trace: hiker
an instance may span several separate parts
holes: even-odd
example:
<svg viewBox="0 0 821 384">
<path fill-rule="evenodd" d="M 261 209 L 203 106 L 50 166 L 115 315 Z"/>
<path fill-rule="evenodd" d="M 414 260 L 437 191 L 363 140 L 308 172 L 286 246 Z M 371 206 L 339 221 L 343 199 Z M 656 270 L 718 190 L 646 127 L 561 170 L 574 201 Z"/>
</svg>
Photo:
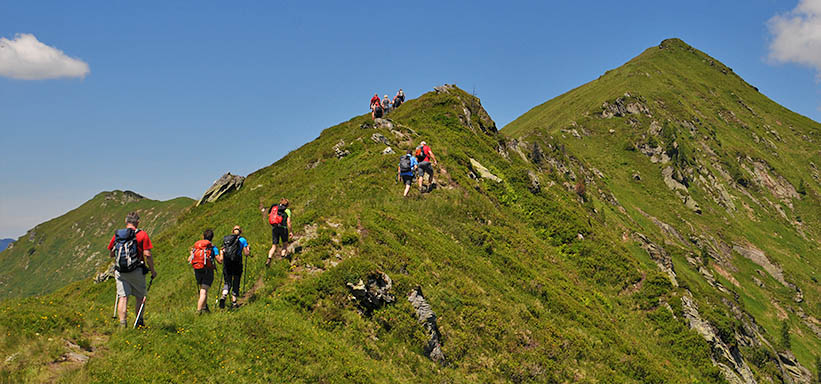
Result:
<svg viewBox="0 0 821 384">
<path fill-rule="evenodd" d="M 425 141 L 422 141 L 415 151 L 414 154 L 418 162 L 417 170 L 418 170 L 417 174 L 420 191 L 424 191 L 423 186 L 423 179 L 425 174 L 429 175 L 428 179 L 429 189 L 434 183 L 434 171 L 433 166 L 437 165 L 438 163 L 432 151 Z M 433 165 L 430 164 L 432 160 Z"/>
<path fill-rule="evenodd" d="M 231 234 L 224 237 L 222 251 L 224 285 L 221 296 L 219 300 L 219 308 L 225 308 L 225 301 L 230 289 L 231 293 L 231 308 L 234 309 L 238 308 L 237 299 L 239 295 L 240 279 L 243 272 L 243 255 L 250 256 L 250 246 L 246 238 L 241 235 L 242 231 L 240 225 L 235 225 Z"/>
<path fill-rule="evenodd" d="M 393 99 L 392 109 L 397 109 L 403 103 L 402 99 L 405 97 L 400 98 L 398 94 L 397 92 L 397 94 Z"/>
<path fill-rule="evenodd" d="M 197 241 L 190 250 L 188 261 L 193 267 L 199 294 L 197 305 L 197 313 L 210 312 L 207 303 L 207 293 L 214 280 L 215 258 L 219 254 L 219 250 L 211 242 L 214 234 L 211 229 L 206 229 L 203 233 L 202 240 Z M 221 259 L 216 260 L 221 262 Z"/>
<path fill-rule="evenodd" d="M 391 103 L 390 99 L 389 99 L 387 94 L 385 94 L 383 99 L 382 100 L 381 105 L 383 109 L 384 112 L 386 113 L 390 112 L 392 106 Z"/>
<path fill-rule="evenodd" d="M 139 313 L 142 304 L 144 313 L 144 303 L 146 291 L 145 276 L 150 269 L 152 279 L 157 276 L 151 251 L 153 247 L 148 235 L 143 231 L 138 229 L 140 218 L 137 212 L 129 212 L 125 218 L 126 228 L 116 231 L 108 246 L 110 256 L 115 258 L 115 277 L 118 300 L 117 311 L 121 328 L 127 325 L 127 314 L 128 296 L 134 296 L 136 300 L 135 314 Z M 141 317 L 136 325 L 145 326 Z"/>
<path fill-rule="evenodd" d="M 401 156 L 399 161 L 397 178 L 401 178 L 401 179 L 405 186 L 403 197 L 407 197 L 410 187 L 413 181 L 414 174 L 417 168 L 417 160 L 415 156 L 413 156 L 411 149 L 408 149 L 405 155 Z"/>
<path fill-rule="evenodd" d="M 371 98 L 370 103 L 370 108 L 372 111 L 372 119 L 379 118 L 383 117 L 382 116 L 383 111 L 381 107 L 380 99 L 378 95 L 378 93 L 375 93 L 373 97 Z"/>
<path fill-rule="evenodd" d="M 399 104 L 400 104 L 404 103 L 405 99 L 405 95 L 402 89 L 400 88 L 395 97 L 395 100 L 399 99 Z"/>
<path fill-rule="evenodd" d="M 281 253 L 280 257 L 286 257 L 286 253 L 288 246 L 288 241 L 293 235 L 291 231 L 291 211 L 288 207 L 289 203 L 288 199 L 282 198 L 279 203 L 271 206 L 268 215 L 268 221 L 272 228 L 272 246 L 269 251 L 265 266 L 269 266 L 276 251 L 277 245 L 281 246 Z"/>
</svg>

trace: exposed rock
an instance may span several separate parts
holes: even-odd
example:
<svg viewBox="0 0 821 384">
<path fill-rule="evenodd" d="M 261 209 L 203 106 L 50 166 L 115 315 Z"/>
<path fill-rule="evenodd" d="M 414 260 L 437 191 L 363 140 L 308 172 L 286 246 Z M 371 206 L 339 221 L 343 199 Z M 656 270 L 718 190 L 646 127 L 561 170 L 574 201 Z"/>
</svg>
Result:
<svg viewBox="0 0 821 384">
<path fill-rule="evenodd" d="M 115 277 L 115 271 L 114 267 L 115 267 L 113 262 L 111 262 L 106 270 L 97 274 L 94 278 L 94 283 L 100 283 Z"/>
<path fill-rule="evenodd" d="M 345 141 L 341 140 L 336 144 L 334 145 L 333 149 L 335 153 L 336 159 L 340 159 L 350 154 L 350 152 L 351 151 L 342 149 L 345 145 Z"/>
<path fill-rule="evenodd" d="M 449 93 L 449 91 L 455 88 L 453 85 L 445 84 L 442 85 L 434 87 L 435 92 L 440 93 Z"/>
<path fill-rule="evenodd" d="M 682 184 L 677 180 L 673 178 L 673 174 L 674 170 L 670 165 L 662 170 L 662 174 L 663 180 L 667 187 L 673 191 L 680 191 L 687 194 L 687 187 Z"/>
<path fill-rule="evenodd" d="M 394 125 L 390 119 L 382 118 L 377 118 L 373 121 L 375 129 L 376 128 L 394 129 Z"/>
<path fill-rule="evenodd" d="M 515 152 L 521 157 L 523 161 L 528 162 L 529 162 L 529 160 L 522 149 L 522 147 L 526 148 L 528 143 L 514 139 L 509 144 L 508 142 L 507 148 L 511 149 Z"/>
<path fill-rule="evenodd" d="M 197 206 L 207 202 L 214 202 L 229 192 L 240 190 L 245 179 L 245 177 L 230 174 L 230 172 L 225 174 L 219 179 L 215 181 L 213 185 L 209 188 L 197 203 Z"/>
<path fill-rule="evenodd" d="M 382 151 L 383 156 L 384 155 L 391 154 L 395 153 L 393 149 L 389 146 Z"/>
<path fill-rule="evenodd" d="M 316 168 L 320 163 L 321 165 L 321 160 L 317 159 L 319 160 L 317 160 L 306 165 L 306 169 L 312 169 Z M 254 187 L 255 190 L 258 187 Z"/>
<path fill-rule="evenodd" d="M 414 308 L 416 313 L 418 322 L 421 324 L 428 334 L 429 338 L 428 342 L 424 349 L 425 354 L 432 360 L 441 364 L 446 361 L 441 349 L 441 335 L 438 329 L 435 313 L 425 299 L 420 288 L 417 287 L 408 294 L 408 300 Z"/>
<path fill-rule="evenodd" d="M 776 280 L 785 286 L 795 288 L 795 286 L 785 280 L 783 272 L 781 268 L 770 261 L 767 257 L 764 252 L 758 249 L 754 246 L 750 244 L 745 245 L 739 244 L 734 244 L 733 249 L 744 257 L 750 260 L 761 267 Z"/>
<path fill-rule="evenodd" d="M 498 182 L 503 180 L 494 175 L 486 168 L 473 158 L 469 158 L 472 168 L 480 177 Z"/>
<path fill-rule="evenodd" d="M 365 122 L 366 123 L 362 123 L 360 126 L 361 129 L 370 129 L 371 127 L 371 125 L 369 123 Z"/>
<path fill-rule="evenodd" d="M 619 97 L 611 103 L 605 101 L 602 105 L 601 117 L 605 118 L 622 117 L 631 114 L 641 114 L 650 115 L 649 109 L 639 100 L 628 102 L 626 100 L 631 97 L 627 92 L 624 97 Z"/>
<path fill-rule="evenodd" d="M 528 175 L 530 179 L 531 183 L 529 190 L 533 193 L 539 193 L 541 188 L 540 182 L 537 174 L 531 170 L 528 170 Z"/>
<path fill-rule="evenodd" d="M 689 195 L 685 197 L 684 203 L 687 208 L 694 212 L 698 214 L 702 214 L 702 211 L 698 203 Z"/>
<path fill-rule="evenodd" d="M 375 133 L 371 135 L 371 140 L 376 143 L 381 143 L 387 146 L 390 146 L 391 144 L 385 136 L 380 133 Z"/>
<path fill-rule="evenodd" d="M 703 337 L 712 347 L 714 356 L 710 356 L 714 363 L 721 371 L 728 382 L 733 383 L 742 383 L 746 384 L 757 383 L 752 372 L 744 360 L 737 346 L 728 346 L 726 342 L 719 337 L 714 327 L 707 321 L 702 319 L 698 311 L 698 307 L 688 290 L 681 298 L 683 313 L 688 322 L 689 326 Z M 716 361 L 717 356 L 720 360 Z"/>
<path fill-rule="evenodd" d="M 663 249 L 651 241 L 643 234 L 636 232 L 634 234 L 634 239 L 639 242 L 641 247 L 646 250 L 653 261 L 655 261 L 660 270 L 667 274 L 673 286 L 678 287 L 678 285 L 672 259 Z"/>
<path fill-rule="evenodd" d="M 790 377 L 795 384 L 811 384 L 813 381 L 812 373 L 798 362 L 792 352 L 788 351 L 778 352 L 778 356 L 781 366 Z"/>
<path fill-rule="evenodd" d="M 127 190 L 125 191 L 113 191 L 105 195 L 104 200 L 109 201 L 113 201 L 118 203 L 122 205 L 129 203 L 136 202 L 145 199 L 145 197 L 136 193 L 132 191 Z"/>
<path fill-rule="evenodd" d="M 380 272 L 372 272 L 367 277 L 367 282 L 364 282 L 360 279 L 357 284 L 347 283 L 351 296 L 364 315 L 370 316 L 373 311 L 380 308 L 384 305 L 395 302 L 395 297 L 389 292 L 392 287 L 392 281 L 387 274 Z"/>
<path fill-rule="evenodd" d="M 752 166 L 752 170 L 748 169 L 742 165 L 749 173 L 753 175 L 753 182 L 767 189 L 776 197 L 783 200 L 794 199 L 799 199 L 800 197 L 795 188 L 785 179 L 781 176 L 774 173 L 770 174 L 771 169 L 765 162 L 758 160 L 754 160 L 748 157 L 747 160 Z"/>
</svg>

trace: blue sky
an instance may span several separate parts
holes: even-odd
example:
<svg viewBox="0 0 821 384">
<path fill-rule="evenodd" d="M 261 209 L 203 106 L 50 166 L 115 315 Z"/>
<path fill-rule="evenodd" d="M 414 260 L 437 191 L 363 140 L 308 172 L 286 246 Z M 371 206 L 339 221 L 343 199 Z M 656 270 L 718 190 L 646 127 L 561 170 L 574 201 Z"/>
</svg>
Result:
<svg viewBox="0 0 821 384">
<path fill-rule="evenodd" d="M 64 53 L 63 73 L 51 68 L 21 68 L 52 79 L 26 80 L 3 74 L 2 39 L 0 54 L 0 237 L 18 237 L 34 225 L 67 212 L 103 190 L 130 189 L 156 200 L 184 196 L 197 198 L 225 171 L 245 175 L 267 165 L 318 136 L 323 129 L 368 111 L 368 99 L 375 93 L 393 95 L 401 86 L 411 99 L 442 83 L 454 83 L 477 94 L 500 128 L 534 106 L 594 79 L 668 37 L 679 37 L 723 62 L 778 103 L 817 121 L 821 120 L 821 88 L 816 81 L 821 63 L 793 52 L 773 58 L 770 47 L 774 40 L 771 19 L 778 14 L 790 18 L 795 9 L 821 7 L 819 0 L 785 1 L 765 0 L 744 2 L 714 1 L 664 2 L 400 2 L 243 2 L 44 2 L 0 2 L 0 37 L 12 42 L 23 34 Z M 378 9 L 364 4 L 386 4 Z"/>
</svg>

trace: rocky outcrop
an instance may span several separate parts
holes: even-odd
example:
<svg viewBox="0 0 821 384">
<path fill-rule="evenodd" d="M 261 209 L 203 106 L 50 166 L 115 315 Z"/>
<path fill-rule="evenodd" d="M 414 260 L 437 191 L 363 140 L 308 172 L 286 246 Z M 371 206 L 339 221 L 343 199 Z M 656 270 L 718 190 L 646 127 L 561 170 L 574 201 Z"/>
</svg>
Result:
<svg viewBox="0 0 821 384">
<path fill-rule="evenodd" d="M 633 98 L 628 92 L 622 97 L 618 98 L 612 102 L 603 102 L 601 116 L 603 118 L 622 117 L 631 114 L 638 114 L 651 115 L 649 110 L 640 99 Z"/>
<path fill-rule="evenodd" d="M 809 384 L 813 383 L 813 379 L 811 371 L 800 364 L 795 357 L 792 352 L 788 351 L 778 352 L 778 358 L 782 369 L 790 378 L 792 383 L 799 384 Z"/>
<path fill-rule="evenodd" d="M 396 152 L 389 146 L 388 145 L 382 152 L 383 155 L 393 154 Z"/>
<path fill-rule="evenodd" d="M 491 180 L 496 182 L 500 182 L 503 180 L 498 177 L 494 175 L 486 168 L 473 158 L 470 158 L 471 167 L 473 170 L 479 177 Z"/>
<path fill-rule="evenodd" d="M 367 316 L 371 315 L 373 311 L 378 309 L 387 304 L 395 302 L 395 298 L 390 292 L 392 285 L 392 281 L 388 275 L 382 272 L 374 272 L 367 275 L 366 282 L 360 279 L 357 284 L 347 283 L 348 289 L 351 294 L 350 299 L 354 301 L 362 313 Z"/>
<path fill-rule="evenodd" d="M 668 188 L 673 191 L 678 191 L 683 193 L 687 193 L 688 191 L 686 186 L 677 180 L 673 177 L 674 171 L 673 167 L 670 166 L 663 168 L 662 173 L 663 181 Z"/>
<path fill-rule="evenodd" d="M 230 172 L 225 174 L 219 179 L 215 181 L 213 185 L 209 188 L 197 203 L 198 206 L 207 202 L 214 202 L 226 194 L 240 189 L 243 184 L 245 177 L 233 175 Z"/>
<path fill-rule="evenodd" d="M 714 326 L 700 316 L 697 305 L 693 299 L 691 294 L 688 290 L 681 298 L 683 312 L 690 328 L 694 330 L 698 333 L 711 345 L 713 352 L 712 361 L 721 371 L 727 381 L 731 383 L 750 384 L 757 383 L 751 370 L 744 360 L 736 345 L 730 346 L 718 336 Z"/>
<path fill-rule="evenodd" d="M 375 143 L 381 143 L 387 146 L 390 146 L 391 144 L 387 138 L 383 135 L 380 133 L 375 133 L 371 135 L 371 140 Z"/>
<path fill-rule="evenodd" d="M 394 125 L 392 121 L 390 119 L 382 118 L 375 118 L 373 122 L 375 128 L 377 128 L 394 129 Z"/>
<path fill-rule="evenodd" d="M 105 271 L 98 273 L 94 278 L 94 283 L 100 283 L 115 277 L 115 274 L 114 263 L 112 262 Z"/>
<path fill-rule="evenodd" d="M 667 274 L 673 286 L 678 287 L 678 283 L 676 277 L 673 264 L 672 259 L 663 249 L 651 241 L 643 234 L 636 232 L 634 234 L 634 238 L 640 245 L 648 253 L 652 260 L 656 263 L 660 270 Z"/>
<path fill-rule="evenodd" d="M 350 154 L 350 151 L 342 148 L 345 146 L 345 142 L 341 139 L 338 143 L 333 146 L 333 150 L 337 159 L 340 159 Z"/>
<path fill-rule="evenodd" d="M 409 293 L 408 300 L 415 310 L 418 322 L 423 326 L 429 337 L 428 342 L 424 349 L 425 354 L 432 360 L 441 364 L 445 362 L 445 358 L 441 348 L 441 335 L 438 329 L 435 313 L 425 299 L 420 288 L 417 287 Z"/>
</svg>

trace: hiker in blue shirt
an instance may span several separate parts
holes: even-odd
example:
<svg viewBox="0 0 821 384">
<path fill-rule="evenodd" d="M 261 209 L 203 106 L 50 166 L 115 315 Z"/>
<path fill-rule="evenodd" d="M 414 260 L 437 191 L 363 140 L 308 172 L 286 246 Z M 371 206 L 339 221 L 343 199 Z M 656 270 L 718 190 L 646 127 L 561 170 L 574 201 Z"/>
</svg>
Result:
<svg viewBox="0 0 821 384">
<path fill-rule="evenodd" d="M 414 178 L 414 173 L 417 167 L 417 161 L 416 157 L 412 155 L 412 150 L 408 149 L 406 154 L 400 157 L 399 164 L 397 170 L 397 179 L 401 179 L 405 186 L 403 196 L 406 198 Z"/>
<path fill-rule="evenodd" d="M 226 298 L 229 292 L 231 293 L 231 309 L 239 308 L 237 300 L 240 294 L 240 283 L 243 272 L 243 256 L 250 256 L 250 246 L 246 238 L 241 236 L 242 230 L 239 225 L 235 225 L 231 233 L 223 238 L 223 273 L 224 285 L 221 296 L 218 302 L 219 308 L 225 308 Z"/>
</svg>

